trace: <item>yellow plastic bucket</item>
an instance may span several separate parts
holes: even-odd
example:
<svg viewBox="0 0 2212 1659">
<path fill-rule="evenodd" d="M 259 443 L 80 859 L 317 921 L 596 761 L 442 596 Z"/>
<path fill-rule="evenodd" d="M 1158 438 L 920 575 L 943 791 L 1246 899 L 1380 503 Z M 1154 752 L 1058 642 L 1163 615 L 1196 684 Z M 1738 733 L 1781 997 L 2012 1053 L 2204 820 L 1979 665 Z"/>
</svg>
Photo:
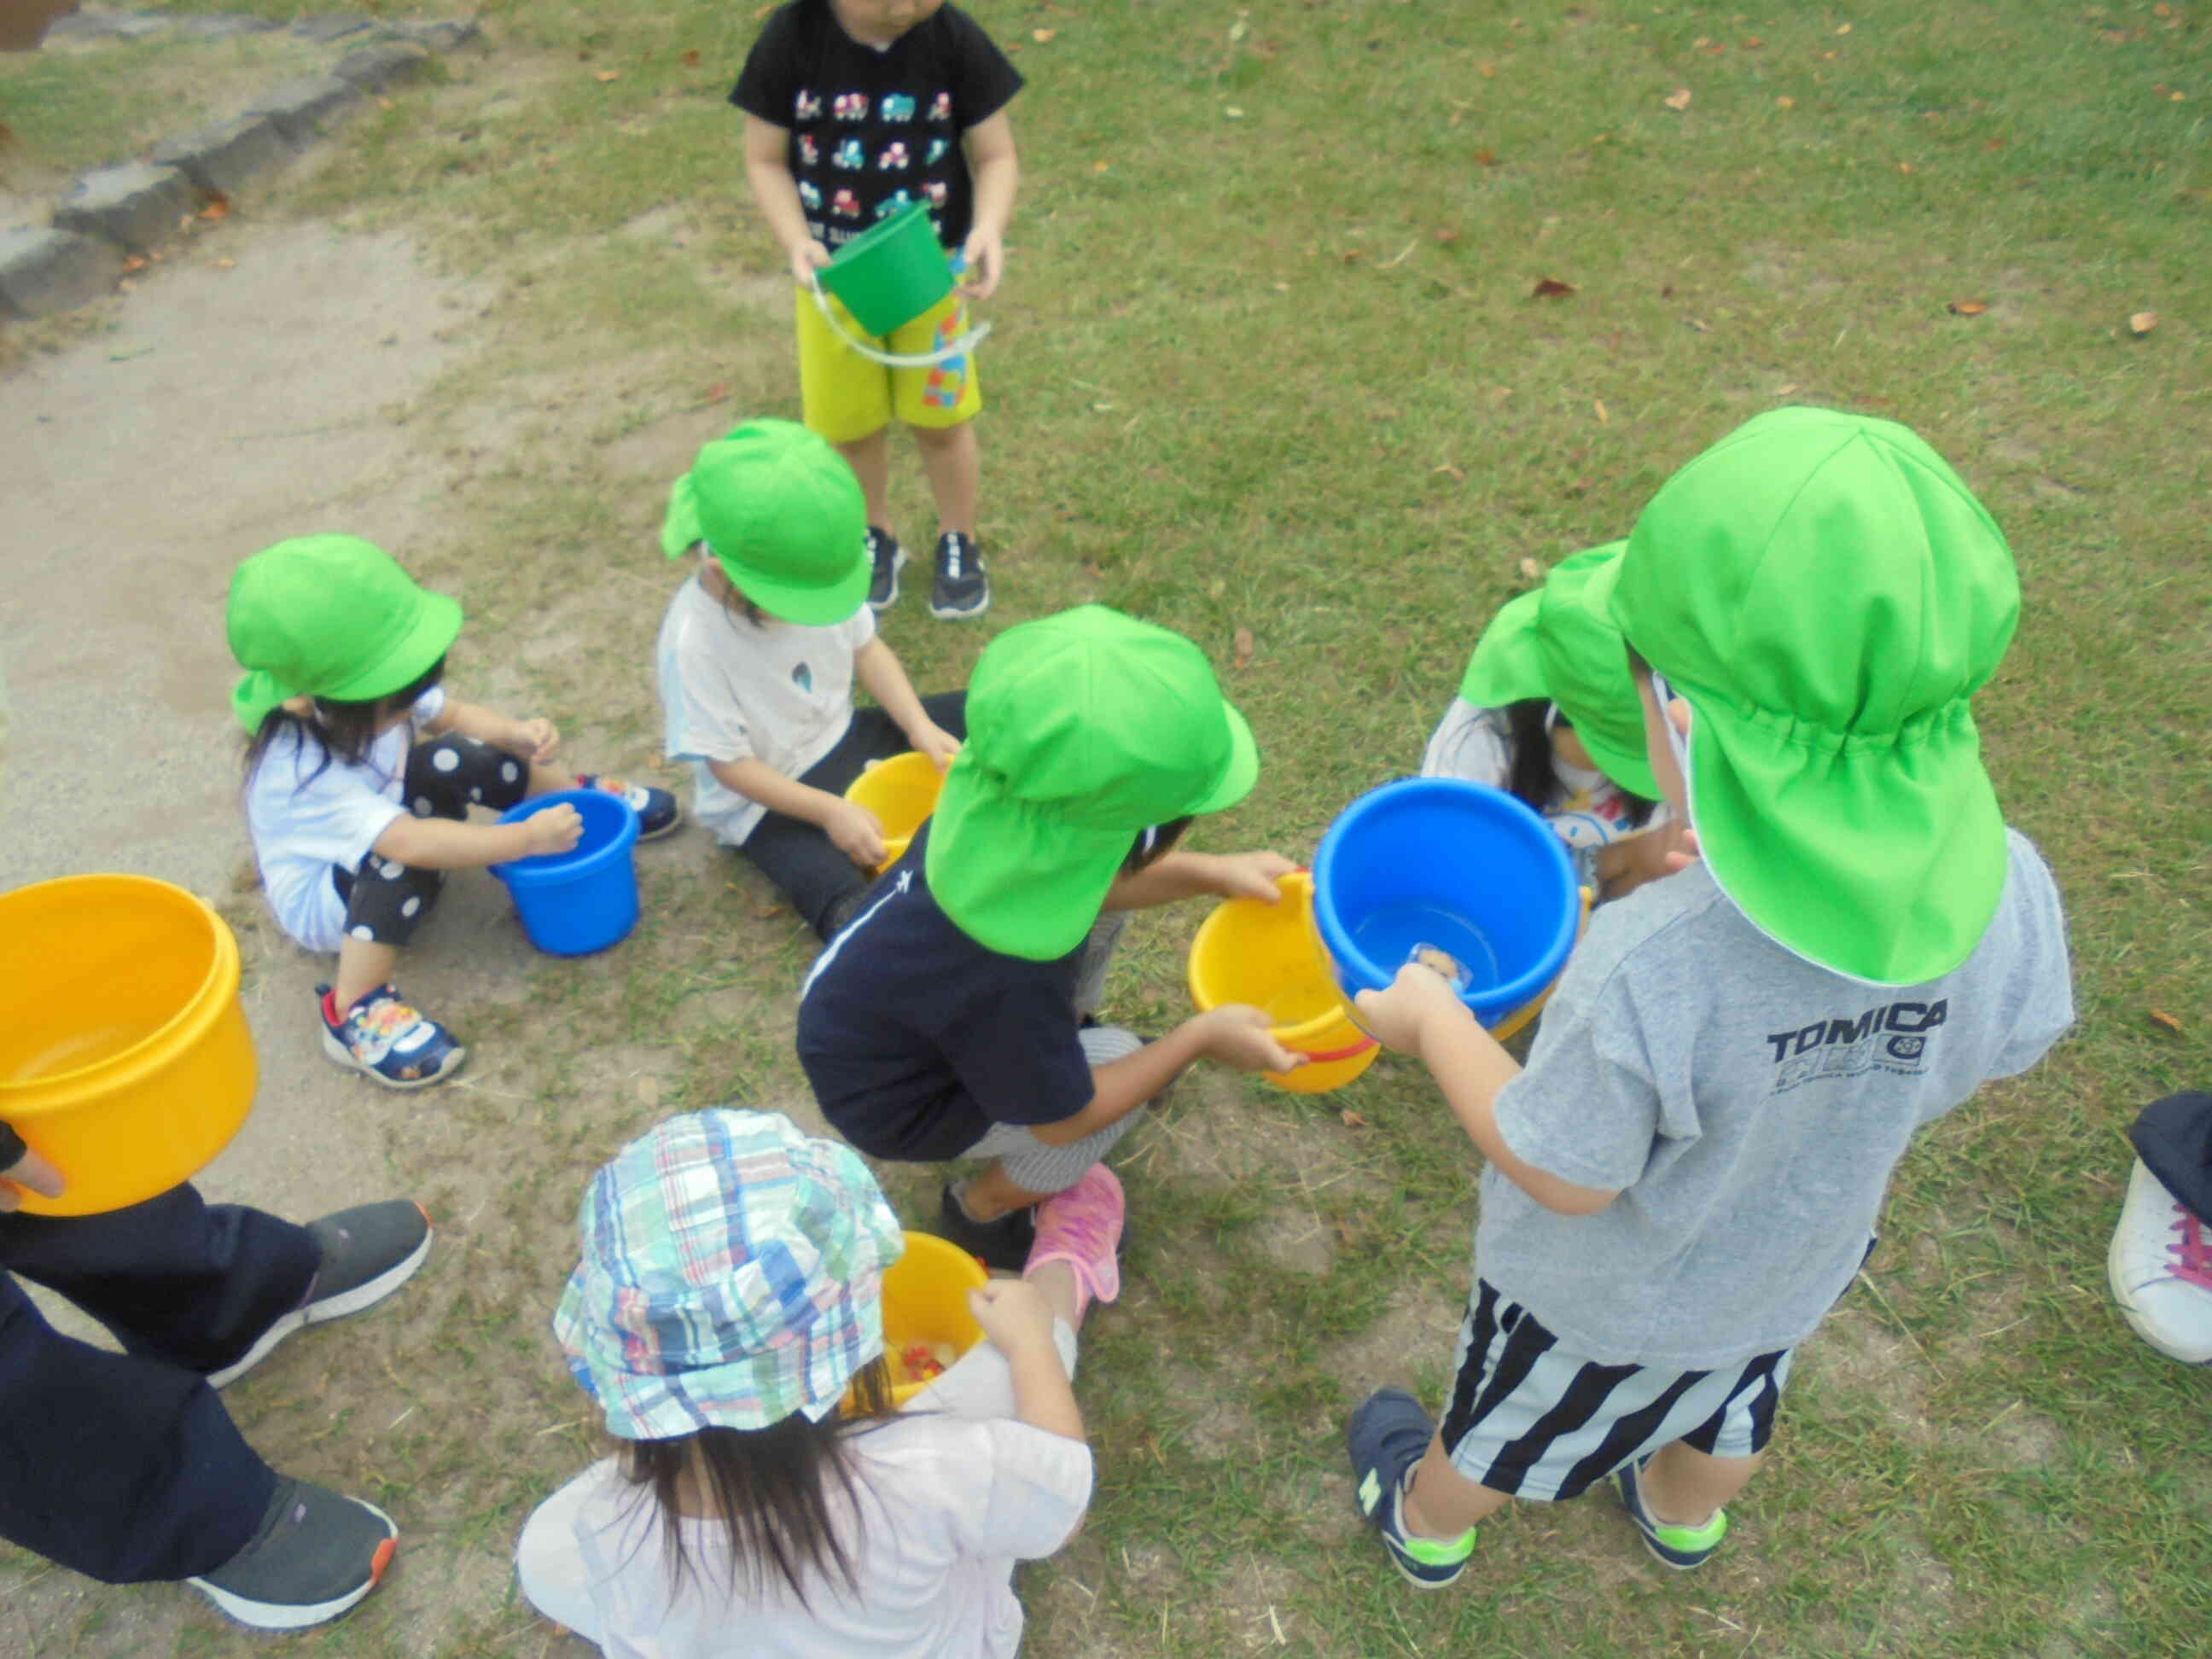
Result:
<svg viewBox="0 0 2212 1659">
<path fill-rule="evenodd" d="M 1194 935 L 1188 957 L 1188 981 L 1194 1001 L 1201 1012 L 1237 1002 L 1264 1008 L 1273 1022 L 1273 1035 L 1287 1048 L 1308 1055 L 1306 1064 L 1287 1073 L 1263 1073 L 1268 1081 L 1293 1092 L 1323 1093 L 1357 1079 L 1373 1063 L 1380 1046 L 1353 1024 L 1311 919 L 1312 879 L 1302 870 L 1279 879 L 1279 902 L 1272 905 L 1253 899 L 1227 899 L 1206 916 Z"/>
<path fill-rule="evenodd" d="M 982 1340 L 982 1331 L 969 1309 L 968 1291 L 988 1283 L 988 1273 L 976 1258 L 948 1241 L 934 1235 L 906 1231 L 904 1253 L 885 1273 L 882 1290 L 886 1358 L 891 1373 L 893 1404 L 902 1407 L 933 1379 L 908 1370 L 903 1351 L 917 1346 L 932 1349 L 947 1366 Z"/>
<path fill-rule="evenodd" d="M 100 874 L 51 880 L 0 895 L 0 1117 L 63 1174 L 67 1188 L 58 1200 L 23 1194 L 25 1211 L 57 1216 L 98 1213 L 132 1205 L 171 1189 L 202 1170 L 232 1138 L 248 1114 L 258 1079 L 254 1048 L 239 1000 L 240 957 L 232 930 L 195 895 L 163 881 L 134 875 Z"/>
<path fill-rule="evenodd" d="M 887 869 L 905 854 L 915 832 L 934 811 L 943 777 L 933 760 L 920 751 L 908 751 L 888 758 L 864 770 L 844 792 L 847 799 L 872 810 L 884 827 L 887 854 L 878 872 Z"/>
</svg>

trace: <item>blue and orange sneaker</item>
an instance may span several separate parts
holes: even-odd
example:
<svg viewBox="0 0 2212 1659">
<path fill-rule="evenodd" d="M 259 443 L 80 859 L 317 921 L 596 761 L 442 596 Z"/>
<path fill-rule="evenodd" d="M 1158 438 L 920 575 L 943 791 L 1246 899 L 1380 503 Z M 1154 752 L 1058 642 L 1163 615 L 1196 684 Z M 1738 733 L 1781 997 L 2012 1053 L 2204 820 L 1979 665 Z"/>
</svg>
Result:
<svg viewBox="0 0 2212 1659">
<path fill-rule="evenodd" d="M 1704 1564 L 1717 1550 L 1729 1528 L 1724 1510 L 1717 1510 L 1704 1522 L 1696 1526 L 1683 1526 L 1660 1521 L 1644 1504 L 1638 1482 L 1639 1474 L 1650 1460 L 1648 1456 L 1614 1471 L 1613 1479 L 1624 1506 L 1654 1557 L 1675 1571 L 1689 1571 Z"/>
<path fill-rule="evenodd" d="M 1471 1558 L 1478 1533 L 1473 1527 L 1455 1540 L 1435 1540 L 1407 1532 L 1401 1510 L 1407 1477 L 1425 1454 L 1434 1432 L 1432 1421 L 1410 1394 L 1389 1388 L 1375 1392 L 1353 1412 L 1347 1427 L 1347 1444 L 1355 1480 L 1355 1501 L 1361 1514 L 1376 1530 L 1394 1565 L 1408 1581 L 1422 1589 L 1443 1589 L 1458 1579 Z"/>
<path fill-rule="evenodd" d="M 682 813 L 673 793 L 647 786 L 634 785 L 608 775 L 577 775 L 577 787 L 611 794 L 629 805 L 640 818 L 639 840 L 649 842 L 673 832 L 679 825 Z"/>
<path fill-rule="evenodd" d="M 316 987 L 325 1053 L 335 1064 L 362 1072 L 386 1088 L 410 1089 L 430 1086 L 460 1069 L 468 1052 L 442 1025 L 428 1018 L 402 999 L 395 986 L 387 982 L 364 995 L 340 1016 L 328 984 Z"/>
</svg>

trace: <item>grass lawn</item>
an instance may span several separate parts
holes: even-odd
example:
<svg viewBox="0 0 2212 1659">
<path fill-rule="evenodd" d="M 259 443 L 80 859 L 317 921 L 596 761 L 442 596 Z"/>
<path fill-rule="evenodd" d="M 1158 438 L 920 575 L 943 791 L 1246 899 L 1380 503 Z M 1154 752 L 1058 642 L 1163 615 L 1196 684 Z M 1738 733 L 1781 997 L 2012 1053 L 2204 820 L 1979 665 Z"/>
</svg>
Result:
<svg viewBox="0 0 2212 1659">
<path fill-rule="evenodd" d="M 1022 1578 L 1035 1654 L 2154 1655 L 2201 1650 L 2212 1613 L 2208 1380 L 2142 1347 L 2109 1305 L 2102 1258 L 2130 1164 L 2123 1130 L 2142 1103 L 2212 1076 L 2207 937 L 2212 570 L 2206 554 L 2212 309 L 2211 55 L 2202 4 L 1525 7 L 1394 0 L 980 4 L 973 9 L 1031 81 L 1012 112 L 1026 174 L 985 374 L 985 524 L 997 598 L 983 626 L 936 625 L 910 596 L 885 629 L 924 690 L 959 682 L 993 630 L 1091 599 L 1182 629 L 1212 653 L 1266 757 L 1256 793 L 1194 842 L 1303 854 L 1356 793 L 1413 769 L 1485 620 L 1548 562 L 1626 532 L 1662 477 L 1752 413 L 1793 401 L 1877 411 L 1918 428 L 1976 489 L 2014 542 L 2025 599 L 2018 641 L 1977 709 L 2002 799 L 2054 865 L 2070 911 L 2081 1023 L 2050 1061 L 1940 1123 L 1900 1169 L 1880 1254 L 1802 1360 L 1774 1454 L 1711 1568 L 1678 1580 L 1645 1558 L 1609 1498 L 1520 1510 L 1488 1527 L 1463 1587 L 1424 1598 L 1402 1585 L 1353 1520 L 1340 1434 L 1349 1407 L 1386 1381 L 1440 1397 L 1467 1273 L 1474 1157 L 1416 1066 L 1386 1060 L 1343 1093 L 1309 1099 L 1203 1073 L 1129 1143 L 1130 1291 L 1089 1333 L 1080 1393 L 1101 1458 L 1097 1501 L 1077 1543 Z M 558 719 L 580 752 L 653 753 L 650 644 L 672 578 L 653 545 L 666 480 L 692 446 L 752 413 L 797 414 L 783 264 L 745 198 L 728 88 L 762 11 L 689 0 L 492 0 L 483 16 L 495 48 L 362 115 L 282 210 L 410 231 L 484 294 L 473 356 L 405 418 L 426 453 L 479 450 L 437 541 L 394 551 L 471 602 L 465 677 L 492 702 Z M 545 1332 L 584 1174 L 660 1113 L 727 1101 L 799 1108 L 791 1003 L 808 942 L 749 872 L 704 885 L 648 866 L 647 923 L 614 959 L 542 968 L 532 1007 L 452 1009 L 504 1079 L 411 1121 L 397 1153 L 442 1212 L 484 1212 L 474 1273 L 390 1339 L 453 1378 L 452 1402 L 353 1454 L 342 1431 L 316 1451 L 423 1536 L 405 1568 L 484 1587 L 435 1638 L 439 1655 L 538 1653 L 546 1632 L 505 1595 L 502 1562 L 525 1514 L 596 1449 Z M 1109 1012 L 1150 1030 L 1178 1019 L 1193 908 L 1133 928 Z M 327 1637 L 331 1653 L 425 1652 L 390 1589 Z M 255 1433 L 275 1450 L 322 1437 L 325 1414 L 264 1395 Z M 929 528 L 920 471 L 903 453 L 897 487 L 909 547 Z M 261 1651 L 208 1613 L 179 1651 Z M 90 58 L 46 65 L 53 107 L 72 105 Z M 923 1174 L 886 1177 L 910 1217 L 934 1200 Z"/>
</svg>

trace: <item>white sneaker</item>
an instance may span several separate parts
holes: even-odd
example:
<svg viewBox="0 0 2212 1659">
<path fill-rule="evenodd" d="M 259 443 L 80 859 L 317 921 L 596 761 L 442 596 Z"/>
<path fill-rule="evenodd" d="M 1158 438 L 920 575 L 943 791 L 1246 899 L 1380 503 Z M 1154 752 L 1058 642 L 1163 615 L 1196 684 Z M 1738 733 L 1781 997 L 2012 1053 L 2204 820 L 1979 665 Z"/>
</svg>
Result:
<svg viewBox="0 0 2212 1659">
<path fill-rule="evenodd" d="M 2146 1342 L 2164 1354 L 2190 1364 L 2212 1365 L 2212 1229 L 2185 1207 L 2138 1158 L 2133 1166 L 2124 1206 L 2108 1251 L 2108 1273 L 2112 1291 L 2128 1322 Z"/>
</svg>

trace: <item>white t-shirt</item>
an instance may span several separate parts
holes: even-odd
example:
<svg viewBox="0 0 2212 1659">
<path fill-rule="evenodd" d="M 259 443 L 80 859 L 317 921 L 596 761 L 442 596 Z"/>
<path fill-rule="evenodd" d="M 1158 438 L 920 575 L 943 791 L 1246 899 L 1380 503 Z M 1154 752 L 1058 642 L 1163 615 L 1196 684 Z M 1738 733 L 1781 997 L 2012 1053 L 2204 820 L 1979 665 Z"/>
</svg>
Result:
<svg viewBox="0 0 2212 1659">
<path fill-rule="evenodd" d="M 765 807 L 716 781 L 706 763 L 757 759 L 787 778 L 796 778 L 829 755 L 851 723 L 854 657 L 876 634 L 874 617 L 865 605 L 842 623 L 817 628 L 772 620 L 756 627 L 703 590 L 696 573 L 673 595 L 658 640 L 658 678 L 665 720 L 665 754 L 690 763 L 695 778 L 695 817 L 726 845 L 741 845 L 765 814 Z"/>
<path fill-rule="evenodd" d="M 546 1501 L 532 1516 L 518 1552 L 524 1587 L 537 1607 L 620 1659 L 1012 1659 L 1019 1646 L 1024 1616 L 1010 1583 L 1015 1561 L 1048 1557 L 1066 1542 L 1087 1506 L 1094 1478 L 1087 1445 L 1005 1417 L 980 1421 L 934 1413 L 902 1415 L 851 1440 L 859 1507 L 842 1509 L 839 1526 L 857 1568 L 857 1595 L 826 1580 L 811 1583 L 806 1607 L 775 1577 L 763 1589 L 741 1576 L 730 1586 L 728 1529 L 720 1522 L 686 1518 L 682 1523 L 689 1571 L 673 1598 L 663 1526 L 649 1491 L 625 1480 L 611 1458 L 596 1463 Z"/>
<path fill-rule="evenodd" d="M 386 830 L 406 811 L 401 797 L 406 761 L 419 726 L 437 718 L 447 704 L 444 688 L 434 687 L 414 703 L 407 719 L 374 740 L 363 763 L 350 766 L 333 757 L 316 773 L 324 753 L 293 728 L 270 744 L 246 787 L 246 812 L 263 884 L 279 925 L 302 946 L 315 951 L 336 951 L 342 943 L 345 906 L 330 877 L 333 866 L 352 872 Z"/>
</svg>

